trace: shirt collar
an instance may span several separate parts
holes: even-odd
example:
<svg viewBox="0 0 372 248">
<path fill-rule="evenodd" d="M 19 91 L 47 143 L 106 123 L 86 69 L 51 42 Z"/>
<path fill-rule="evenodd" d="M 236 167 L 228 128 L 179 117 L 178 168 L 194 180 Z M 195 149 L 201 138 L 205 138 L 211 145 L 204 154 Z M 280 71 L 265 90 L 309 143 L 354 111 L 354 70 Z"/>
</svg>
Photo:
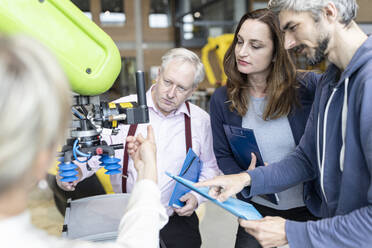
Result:
<svg viewBox="0 0 372 248">
<path fill-rule="evenodd" d="M 147 92 L 146 95 L 147 100 L 147 104 L 148 108 L 152 108 L 157 114 L 164 116 L 162 112 L 161 111 L 157 109 L 153 100 L 151 92 L 155 84 L 153 84 Z M 181 114 L 187 114 L 190 118 L 190 114 L 189 111 L 188 111 L 185 103 L 182 103 L 178 109 L 172 113 L 165 117 L 169 117 L 174 116 Z"/>
</svg>

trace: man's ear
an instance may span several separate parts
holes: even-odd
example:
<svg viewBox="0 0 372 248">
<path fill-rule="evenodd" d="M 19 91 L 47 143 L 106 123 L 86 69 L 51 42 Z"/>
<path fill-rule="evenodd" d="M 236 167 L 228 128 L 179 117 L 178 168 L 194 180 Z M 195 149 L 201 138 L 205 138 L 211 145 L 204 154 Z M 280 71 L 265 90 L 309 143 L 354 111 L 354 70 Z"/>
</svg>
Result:
<svg viewBox="0 0 372 248">
<path fill-rule="evenodd" d="M 192 90 L 189 95 L 188 98 L 192 96 L 196 90 L 197 90 L 198 86 L 194 86 L 193 85 Z"/>
<path fill-rule="evenodd" d="M 338 13 L 339 15 L 338 10 L 334 4 L 333 2 L 330 2 L 323 8 L 324 18 L 330 23 L 338 22 L 339 20 Z"/>
<path fill-rule="evenodd" d="M 156 79 L 156 83 L 158 83 L 160 79 L 161 71 L 161 66 L 160 68 L 159 66 L 158 71 L 155 81 Z"/>
<path fill-rule="evenodd" d="M 198 86 L 193 86 L 192 93 L 193 94 L 198 88 Z"/>
</svg>

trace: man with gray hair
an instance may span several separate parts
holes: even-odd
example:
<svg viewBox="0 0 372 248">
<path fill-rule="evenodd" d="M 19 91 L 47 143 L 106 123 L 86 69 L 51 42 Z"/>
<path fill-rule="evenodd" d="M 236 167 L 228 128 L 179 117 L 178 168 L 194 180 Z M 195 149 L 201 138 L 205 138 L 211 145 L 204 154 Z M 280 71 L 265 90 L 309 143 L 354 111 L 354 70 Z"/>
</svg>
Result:
<svg viewBox="0 0 372 248">
<path fill-rule="evenodd" d="M 267 217 L 257 221 L 240 220 L 240 224 L 249 233 L 256 237 L 263 247 L 279 246 L 289 243 L 290 247 L 372 247 L 372 129 L 372 37 L 368 37 L 353 20 L 356 16 L 357 6 L 355 0 L 270 0 L 269 7 L 279 15 L 280 25 L 285 37 L 285 48 L 293 50 L 306 56 L 310 64 L 317 64 L 326 58 L 331 62 L 326 71 L 319 79 L 312 109 L 305 131 L 300 143 L 294 152 L 281 161 L 240 174 L 220 177 L 205 183 L 199 183 L 199 186 L 212 186 L 212 193 L 217 191 L 217 199 L 224 200 L 228 196 L 242 190 L 245 197 L 282 191 L 301 182 L 312 181 L 313 189 L 304 193 L 304 200 L 311 213 L 324 219 L 317 221 L 299 222 L 291 221 L 278 217 Z"/>
<path fill-rule="evenodd" d="M 167 248 L 178 247 L 197 248 L 201 246 L 201 238 L 199 230 L 199 221 L 194 211 L 203 200 L 197 193 L 188 193 L 179 199 L 187 204 L 181 208 L 168 207 L 168 203 L 176 183 L 164 173 L 167 171 L 173 174 L 179 174 L 188 151 L 190 147 L 199 157 L 203 163 L 199 179 L 204 180 L 218 175 L 219 171 L 213 150 L 212 137 L 209 115 L 199 107 L 187 101 L 204 78 L 204 68 L 199 58 L 195 53 L 183 48 L 176 48 L 168 51 L 162 58 L 162 63 L 157 75 L 156 82 L 148 91 L 146 96 L 149 110 L 150 123 L 135 125 L 119 125 L 119 134 L 102 138 L 109 144 L 124 143 L 126 137 L 141 133 L 145 138 L 147 134 L 146 126 L 151 124 L 154 130 L 157 149 L 158 182 L 161 192 L 161 203 L 166 207 L 168 215 L 170 216 L 168 224 L 161 231 L 159 235 Z M 114 192 L 119 193 L 131 192 L 137 177 L 133 162 L 128 156 L 125 148 L 121 150 L 116 150 L 115 157 L 122 159 L 122 174 L 110 175 L 111 182 Z M 93 174 L 100 167 L 97 158 L 92 158 L 88 163 L 93 170 L 89 171 L 85 164 L 79 164 L 79 179 L 72 183 L 61 182 L 57 176 L 57 184 L 66 191 L 74 190 L 77 183 Z M 116 103 L 136 101 L 137 95 L 132 95 L 117 99 Z"/>
</svg>

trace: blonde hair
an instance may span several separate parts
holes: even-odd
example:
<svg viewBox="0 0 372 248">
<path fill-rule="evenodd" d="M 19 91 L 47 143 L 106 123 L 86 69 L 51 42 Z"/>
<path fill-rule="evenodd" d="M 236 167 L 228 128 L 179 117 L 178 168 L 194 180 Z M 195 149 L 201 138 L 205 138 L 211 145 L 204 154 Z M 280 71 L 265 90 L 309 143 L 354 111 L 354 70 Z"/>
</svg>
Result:
<svg viewBox="0 0 372 248">
<path fill-rule="evenodd" d="M 48 148 L 52 149 L 64 136 L 70 116 L 69 107 L 71 103 L 71 95 L 67 79 L 56 60 L 47 49 L 38 42 L 28 37 L 22 36 L 4 37 L 0 36 L 0 193 L 21 179 L 29 170 L 40 152 Z"/>
</svg>

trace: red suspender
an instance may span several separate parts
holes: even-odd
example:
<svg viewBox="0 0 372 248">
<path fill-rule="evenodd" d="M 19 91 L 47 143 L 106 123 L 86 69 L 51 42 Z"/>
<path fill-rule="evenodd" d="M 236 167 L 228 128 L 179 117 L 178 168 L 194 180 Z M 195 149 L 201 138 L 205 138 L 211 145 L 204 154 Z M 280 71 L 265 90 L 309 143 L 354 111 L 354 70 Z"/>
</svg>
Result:
<svg viewBox="0 0 372 248">
<path fill-rule="evenodd" d="M 185 130 L 186 150 L 186 155 L 190 147 L 191 149 L 192 147 L 192 142 L 191 125 L 191 121 L 190 117 L 186 114 L 184 114 L 185 126 Z M 127 192 L 126 186 L 127 180 L 127 175 L 129 158 L 127 150 L 127 145 L 126 143 L 124 150 L 123 164 L 122 177 L 122 192 L 125 193 Z M 128 136 L 134 136 L 135 133 L 137 128 L 137 124 L 131 124 L 128 133 L 127 137 Z M 190 107 L 188 102 L 186 100 L 185 104 L 190 115 Z"/>
<path fill-rule="evenodd" d="M 185 124 L 185 130 L 186 148 L 186 155 L 190 147 L 191 149 L 192 147 L 192 142 L 191 125 L 191 121 L 190 117 L 186 114 L 184 114 Z M 185 103 L 189 114 L 190 114 L 190 108 L 189 103 L 187 100 Z"/>
<path fill-rule="evenodd" d="M 125 193 L 127 192 L 126 186 L 127 178 L 128 164 L 129 158 L 127 150 L 128 148 L 126 143 L 124 150 L 123 164 L 122 173 L 122 192 Z M 131 124 L 128 133 L 127 137 L 128 136 L 134 136 L 135 133 L 138 125 L 136 124 Z"/>
</svg>

